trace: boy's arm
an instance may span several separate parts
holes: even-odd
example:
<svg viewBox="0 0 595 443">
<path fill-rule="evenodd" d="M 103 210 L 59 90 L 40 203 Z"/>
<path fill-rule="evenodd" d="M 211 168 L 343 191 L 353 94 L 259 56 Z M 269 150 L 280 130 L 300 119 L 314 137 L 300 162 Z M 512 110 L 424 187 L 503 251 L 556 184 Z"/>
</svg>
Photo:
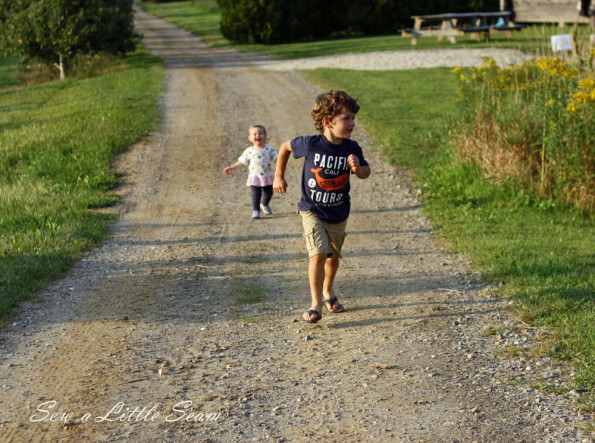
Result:
<svg viewBox="0 0 595 443">
<path fill-rule="evenodd" d="M 361 179 L 365 179 L 369 177 L 371 171 L 369 166 L 364 166 L 360 165 L 360 162 L 358 157 L 352 154 L 348 158 L 348 162 L 350 167 L 352 171 L 357 177 Z"/>
<path fill-rule="evenodd" d="M 276 168 L 275 177 L 274 181 L 273 186 L 274 191 L 282 194 L 286 192 L 287 187 L 287 183 L 284 177 L 288 160 L 292 152 L 290 141 L 286 141 L 281 145 L 276 163 Z"/>
</svg>

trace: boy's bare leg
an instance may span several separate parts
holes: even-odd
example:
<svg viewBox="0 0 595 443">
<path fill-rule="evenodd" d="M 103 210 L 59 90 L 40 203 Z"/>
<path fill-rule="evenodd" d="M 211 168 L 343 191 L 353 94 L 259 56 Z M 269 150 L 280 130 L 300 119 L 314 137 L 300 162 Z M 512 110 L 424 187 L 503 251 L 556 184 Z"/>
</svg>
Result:
<svg viewBox="0 0 595 443">
<path fill-rule="evenodd" d="M 339 258 L 334 256 L 327 258 L 325 265 L 325 277 L 323 287 L 323 301 L 326 300 L 331 300 L 336 297 L 333 288 L 333 283 L 339 267 Z M 345 311 L 342 305 L 336 301 L 332 305 L 327 301 L 327 307 L 330 313 Z"/>
<path fill-rule="evenodd" d="M 339 266 L 339 257 L 328 257 L 323 254 L 319 254 L 310 258 L 309 263 L 309 278 L 312 301 L 310 309 L 318 312 L 322 314 L 323 299 L 332 299 L 335 295 L 333 289 L 333 285 Z M 312 320 L 314 316 L 305 314 L 304 320 Z M 334 308 L 332 305 L 330 311 Z"/>
<path fill-rule="evenodd" d="M 323 287 L 323 299 L 332 299 L 335 295 L 333 290 L 333 286 L 334 280 L 338 270 L 339 264 L 339 258 L 334 256 L 326 259 L 325 266 L 325 273 Z"/>
<path fill-rule="evenodd" d="M 312 301 L 310 309 L 315 310 L 322 315 L 323 286 L 325 281 L 325 265 L 327 258 L 325 254 L 317 254 L 309 258 L 309 279 Z M 305 314 L 304 320 L 310 320 L 314 317 Z"/>
</svg>

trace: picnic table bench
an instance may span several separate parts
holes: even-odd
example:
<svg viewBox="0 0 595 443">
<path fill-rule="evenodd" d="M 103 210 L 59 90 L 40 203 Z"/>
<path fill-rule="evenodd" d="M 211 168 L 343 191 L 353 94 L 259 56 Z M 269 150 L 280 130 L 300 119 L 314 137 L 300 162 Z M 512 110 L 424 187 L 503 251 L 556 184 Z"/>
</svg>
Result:
<svg viewBox="0 0 595 443">
<path fill-rule="evenodd" d="M 451 13 L 411 16 L 414 21 L 414 27 L 401 30 L 403 36 L 412 36 L 412 45 L 416 45 L 420 36 L 437 36 L 439 42 L 446 36 L 451 43 L 456 43 L 456 36 L 471 34 L 472 38 L 479 40 L 483 38 L 487 41 L 491 32 L 506 32 L 509 38 L 513 37 L 511 32 L 523 29 L 525 25 L 520 25 L 514 24 L 511 20 L 512 12 L 508 11 L 501 12 L 483 12 L 461 13 Z"/>
</svg>

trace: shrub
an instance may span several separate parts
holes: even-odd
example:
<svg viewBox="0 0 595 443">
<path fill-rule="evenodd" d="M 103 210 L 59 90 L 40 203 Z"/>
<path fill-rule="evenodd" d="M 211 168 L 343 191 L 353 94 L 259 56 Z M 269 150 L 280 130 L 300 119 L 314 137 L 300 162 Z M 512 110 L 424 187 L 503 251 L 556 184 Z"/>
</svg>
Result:
<svg viewBox="0 0 595 443">
<path fill-rule="evenodd" d="M 352 0 L 348 4 L 335 0 L 320 1 L 316 0 L 303 0 L 299 2 L 290 2 L 283 0 L 217 0 L 221 13 L 221 29 L 224 37 L 239 43 L 265 43 L 269 44 L 316 39 L 343 33 L 354 34 L 384 34 L 397 33 L 400 28 L 412 26 L 411 15 L 445 12 L 457 12 L 473 10 L 498 10 L 498 0 L 469 0 L 465 2 L 450 0 L 436 0 L 421 4 L 396 0 Z"/>
<path fill-rule="evenodd" d="M 317 38 L 322 36 L 321 29 L 326 28 L 325 23 L 326 19 L 320 8 L 316 8 L 316 0 L 303 0 L 299 2 L 287 2 L 283 0 L 244 0 L 240 1 L 234 0 L 218 0 L 221 13 L 221 29 L 224 36 L 233 41 L 244 43 L 278 43 Z"/>
<path fill-rule="evenodd" d="M 459 89 L 462 112 L 457 123 L 456 147 L 462 160 L 475 162 L 487 176 L 499 179 L 509 179 L 531 190 L 542 198 L 558 201 L 579 207 L 582 211 L 591 212 L 595 207 L 595 91 L 595 74 L 591 72 L 581 72 L 567 62 L 554 58 L 539 58 L 521 65 L 500 69 L 492 59 L 488 59 L 481 68 L 454 69 L 459 78 Z"/>
</svg>

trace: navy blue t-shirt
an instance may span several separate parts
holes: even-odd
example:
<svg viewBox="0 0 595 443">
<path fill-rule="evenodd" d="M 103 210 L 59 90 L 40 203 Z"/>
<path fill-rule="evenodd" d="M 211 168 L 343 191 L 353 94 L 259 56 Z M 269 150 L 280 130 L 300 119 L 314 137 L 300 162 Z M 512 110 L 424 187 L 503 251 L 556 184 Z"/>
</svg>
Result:
<svg viewBox="0 0 595 443">
<path fill-rule="evenodd" d="M 322 134 L 311 136 L 301 136 L 291 140 L 291 148 L 295 159 L 304 157 L 304 162 L 302 176 L 302 195 L 297 207 L 301 211 L 311 211 L 324 221 L 331 223 L 338 223 L 347 219 L 350 211 L 349 180 L 351 170 L 348 163 L 348 157 L 352 154 L 358 157 L 361 166 L 368 166 L 361 149 L 357 142 L 349 139 L 343 139 L 340 145 L 331 144 Z"/>
</svg>

